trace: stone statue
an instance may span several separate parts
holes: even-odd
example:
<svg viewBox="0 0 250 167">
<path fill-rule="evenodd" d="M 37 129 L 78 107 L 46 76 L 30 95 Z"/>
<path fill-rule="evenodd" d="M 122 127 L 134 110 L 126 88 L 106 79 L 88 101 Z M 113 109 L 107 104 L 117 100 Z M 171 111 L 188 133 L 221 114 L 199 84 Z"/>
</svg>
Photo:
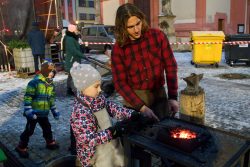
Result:
<svg viewBox="0 0 250 167">
<path fill-rule="evenodd" d="M 162 0 L 162 12 L 164 15 L 173 16 L 173 14 L 171 10 L 171 0 Z"/>
<path fill-rule="evenodd" d="M 169 27 L 169 25 L 167 21 L 165 20 L 163 20 L 163 21 L 159 23 L 160 28 L 165 32 L 167 32 L 167 30 Z"/>
</svg>

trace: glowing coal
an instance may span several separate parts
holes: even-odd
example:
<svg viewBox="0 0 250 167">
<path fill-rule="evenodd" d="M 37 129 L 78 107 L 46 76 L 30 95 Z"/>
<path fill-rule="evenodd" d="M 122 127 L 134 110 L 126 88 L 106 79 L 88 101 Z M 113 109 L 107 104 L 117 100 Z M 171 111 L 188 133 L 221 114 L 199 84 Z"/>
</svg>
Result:
<svg viewBox="0 0 250 167">
<path fill-rule="evenodd" d="M 177 128 L 178 129 L 174 129 L 171 131 L 170 132 L 172 138 L 187 139 L 194 139 L 198 136 L 197 135 L 196 133 L 192 131 L 187 129 L 183 129 Z"/>
</svg>

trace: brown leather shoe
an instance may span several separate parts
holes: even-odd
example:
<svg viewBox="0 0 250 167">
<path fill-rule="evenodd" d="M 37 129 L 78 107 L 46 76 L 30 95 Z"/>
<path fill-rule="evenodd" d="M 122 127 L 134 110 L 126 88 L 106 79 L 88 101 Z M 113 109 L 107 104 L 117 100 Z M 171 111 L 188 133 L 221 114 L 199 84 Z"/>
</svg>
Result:
<svg viewBox="0 0 250 167">
<path fill-rule="evenodd" d="M 21 158 L 28 158 L 29 157 L 28 148 L 20 148 L 18 145 L 15 149 Z"/>
<path fill-rule="evenodd" d="M 56 140 L 53 140 L 49 143 L 47 143 L 46 148 L 52 150 L 58 149 L 59 147 L 59 145 L 54 141 Z"/>
</svg>

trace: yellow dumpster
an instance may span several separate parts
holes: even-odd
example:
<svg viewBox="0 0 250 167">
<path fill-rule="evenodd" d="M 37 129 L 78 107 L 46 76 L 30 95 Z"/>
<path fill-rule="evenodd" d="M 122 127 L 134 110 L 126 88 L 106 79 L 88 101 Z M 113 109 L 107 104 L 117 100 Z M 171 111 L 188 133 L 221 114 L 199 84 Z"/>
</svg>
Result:
<svg viewBox="0 0 250 167">
<path fill-rule="evenodd" d="M 215 65 L 217 68 L 220 61 L 221 61 L 222 47 L 222 43 L 225 38 L 223 31 L 191 31 L 191 38 L 194 43 L 193 46 L 192 55 L 192 59 L 191 64 L 195 65 L 195 67 L 198 67 L 199 64 L 204 64 Z"/>
</svg>

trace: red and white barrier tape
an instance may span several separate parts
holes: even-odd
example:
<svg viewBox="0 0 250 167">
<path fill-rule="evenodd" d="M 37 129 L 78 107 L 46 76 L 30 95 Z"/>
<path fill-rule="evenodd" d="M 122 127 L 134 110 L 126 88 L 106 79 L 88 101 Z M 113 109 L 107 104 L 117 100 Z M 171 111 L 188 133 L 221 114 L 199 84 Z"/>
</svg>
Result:
<svg viewBox="0 0 250 167">
<path fill-rule="evenodd" d="M 228 42 L 180 42 L 170 43 L 170 45 L 187 45 L 202 44 L 222 44 L 233 45 L 250 44 L 250 41 L 232 41 Z"/>
<path fill-rule="evenodd" d="M 91 45 L 89 44 L 94 45 L 106 45 L 104 44 L 109 45 L 114 45 L 114 43 L 108 43 L 110 42 L 105 43 L 101 42 L 82 42 L 86 45 L 85 46 Z"/>
<path fill-rule="evenodd" d="M 250 41 L 232 41 L 228 42 L 178 42 L 170 43 L 170 45 L 187 45 L 202 44 L 220 44 L 233 45 L 250 44 Z M 92 45 L 114 45 L 114 43 L 110 43 L 98 42 L 84 42 L 85 46 Z"/>
</svg>

